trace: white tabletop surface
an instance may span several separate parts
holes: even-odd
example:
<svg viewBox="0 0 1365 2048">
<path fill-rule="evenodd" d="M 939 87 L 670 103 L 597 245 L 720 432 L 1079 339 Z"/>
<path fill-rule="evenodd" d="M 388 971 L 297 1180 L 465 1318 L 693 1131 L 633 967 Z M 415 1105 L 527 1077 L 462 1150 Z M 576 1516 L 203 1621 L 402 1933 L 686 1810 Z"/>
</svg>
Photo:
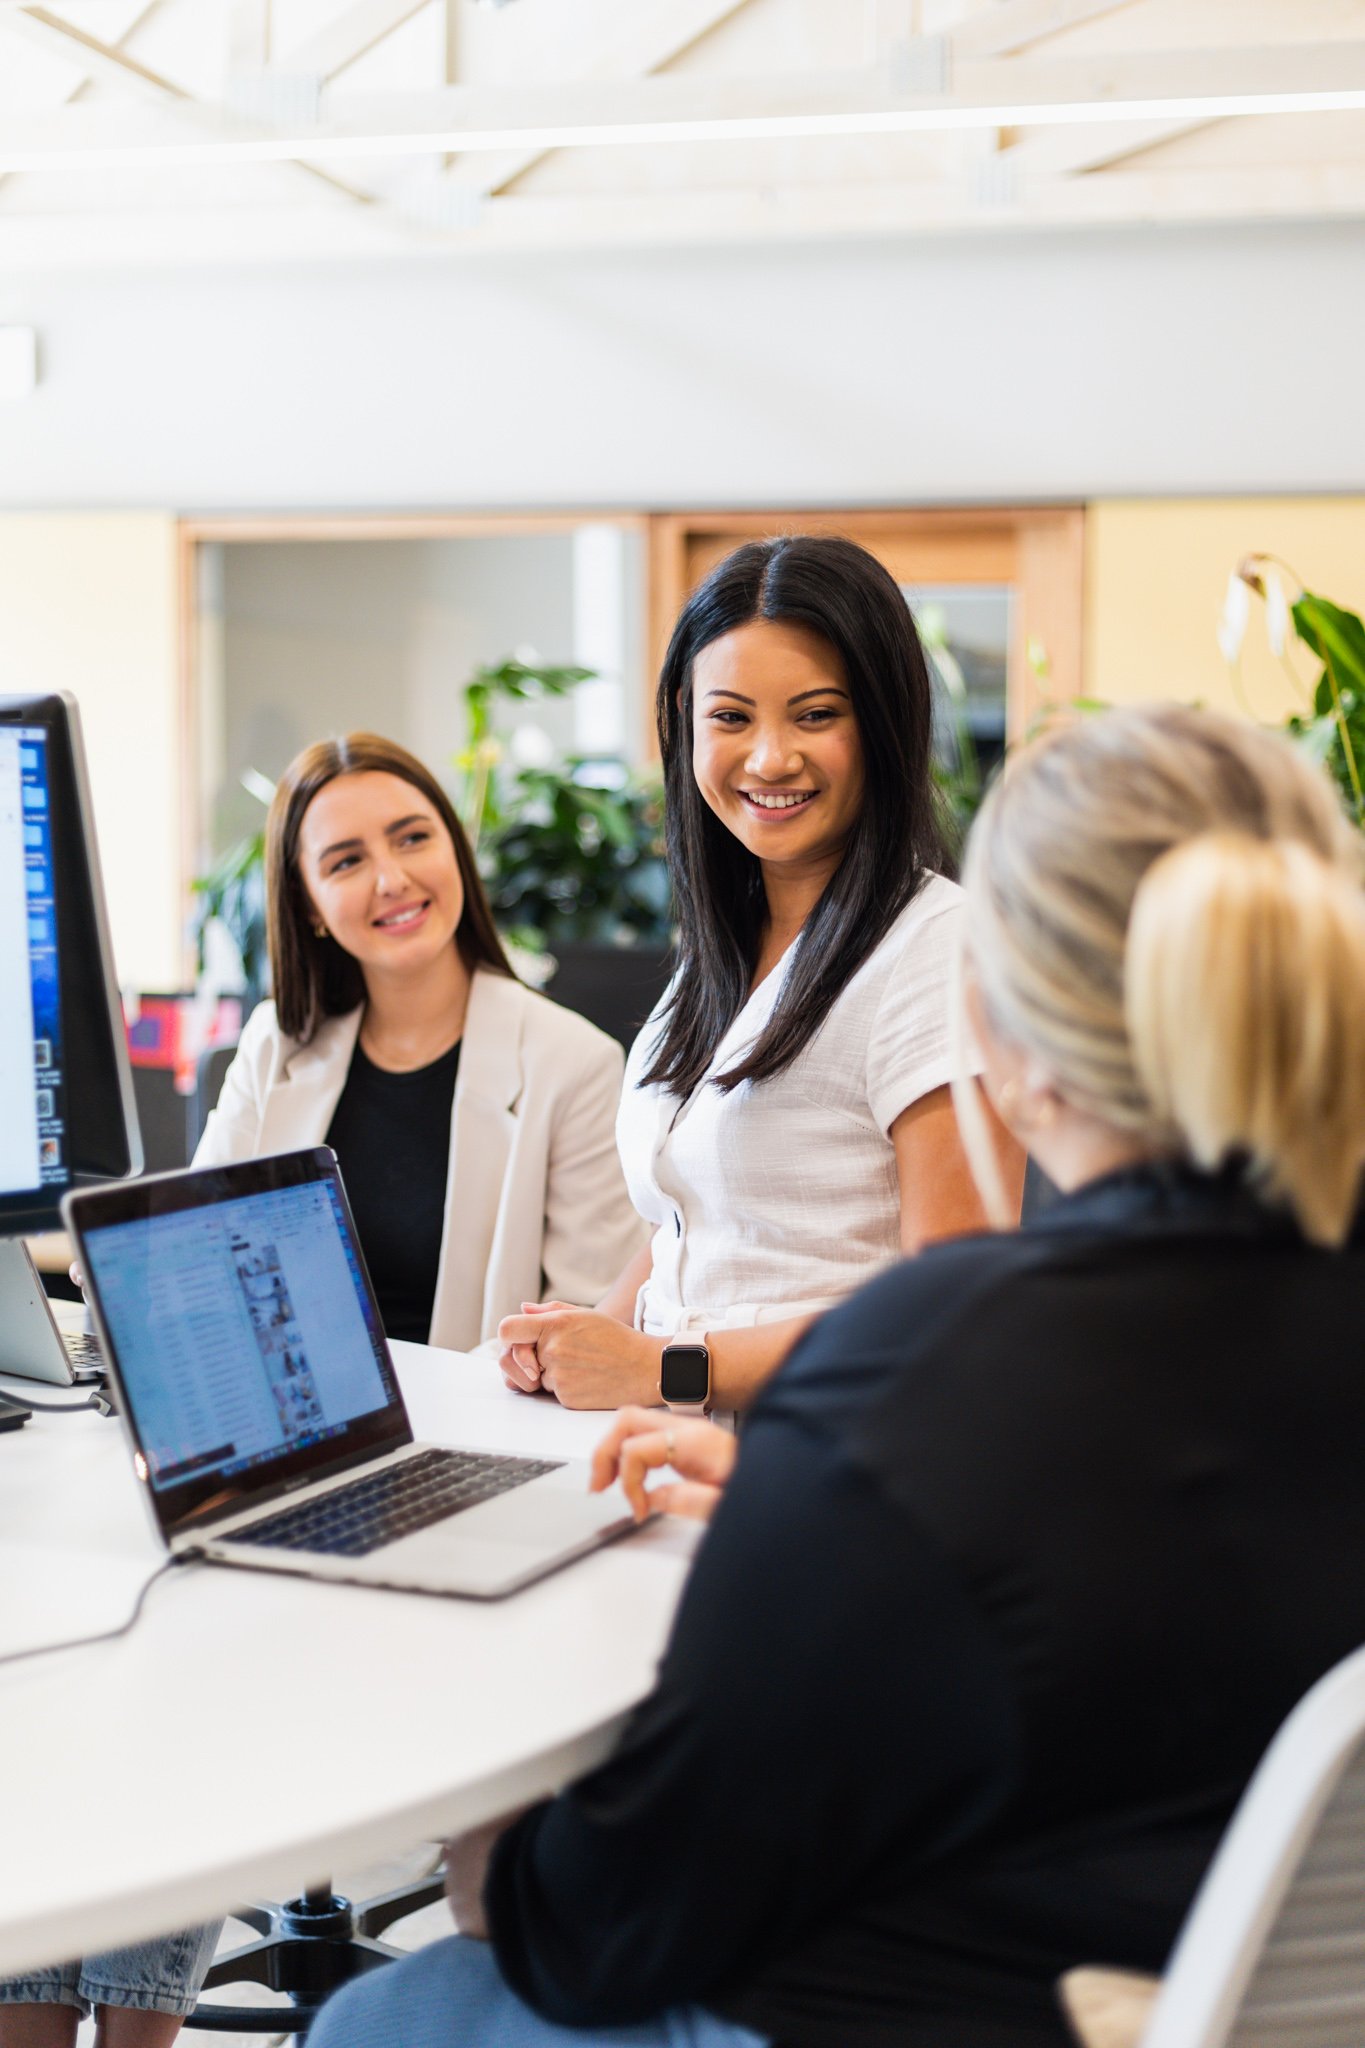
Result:
<svg viewBox="0 0 1365 2048">
<path fill-rule="evenodd" d="M 648 1690 L 695 1542 L 692 1527 L 660 1521 L 500 1604 L 485 1605 L 194 1565 L 157 1583 L 129 1636 L 0 1669 L 0 1975 L 171 1930 L 258 1896 L 289 1896 L 305 1883 L 484 1821 L 559 1784 L 603 1757 L 628 1709 Z M 34 1416 L 22 1430 L 0 1434 L 0 1653 L 117 1625 L 164 1553 L 145 1516 L 120 1425 L 94 1415 Z M 393 1351 L 419 1439 L 561 1456 L 587 1454 L 608 1420 L 507 1392 L 490 1362 L 398 1343 Z M 31 1388 L 37 1399 L 76 1398 L 50 1388 Z M 22 1399 L 24 1382 L 0 1380 L 0 1389 Z"/>
</svg>

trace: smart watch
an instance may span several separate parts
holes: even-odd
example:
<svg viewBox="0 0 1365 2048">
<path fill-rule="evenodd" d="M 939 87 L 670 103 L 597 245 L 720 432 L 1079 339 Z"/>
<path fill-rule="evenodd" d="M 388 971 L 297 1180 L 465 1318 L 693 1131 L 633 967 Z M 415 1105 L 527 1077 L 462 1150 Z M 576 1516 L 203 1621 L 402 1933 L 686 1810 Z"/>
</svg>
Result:
<svg viewBox="0 0 1365 2048">
<path fill-rule="evenodd" d="M 711 1361 L 708 1347 L 703 1342 L 670 1342 L 664 1346 L 661 1357 L 659 1392 L 662 1400 L 675 1415 L 706 1416 L 711 1404 Z"/>
</svg>

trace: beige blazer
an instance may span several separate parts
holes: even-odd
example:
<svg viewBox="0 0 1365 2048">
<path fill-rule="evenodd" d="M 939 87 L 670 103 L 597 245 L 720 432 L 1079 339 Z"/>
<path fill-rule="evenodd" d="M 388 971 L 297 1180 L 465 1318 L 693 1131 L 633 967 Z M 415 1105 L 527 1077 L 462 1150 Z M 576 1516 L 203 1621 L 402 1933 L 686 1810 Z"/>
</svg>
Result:
<svg viewBox="0 0 1365 2048">
<path fill-rule="evenodd" d="M 444 1226 L 430 1343 L 465 1351 L 494 1336 L 499 1319 L 527 1302 L 555 1298 L 592 1305 L 645 1243 L 649 1232 L 629 1202 L 613 1130 L 624 1068 L 620 1046 L 582 1018 L 504 976 L 478 970 L 472 982 L 452 1110 Z M 282 1033 L 270 1002 L 252 1012 L 195 1156 L 194 1165 L 214 1165 L 323 1143 L 346 1079 L 363 1011 L 328 1020 L 306 1046 Z"/>
</svg>

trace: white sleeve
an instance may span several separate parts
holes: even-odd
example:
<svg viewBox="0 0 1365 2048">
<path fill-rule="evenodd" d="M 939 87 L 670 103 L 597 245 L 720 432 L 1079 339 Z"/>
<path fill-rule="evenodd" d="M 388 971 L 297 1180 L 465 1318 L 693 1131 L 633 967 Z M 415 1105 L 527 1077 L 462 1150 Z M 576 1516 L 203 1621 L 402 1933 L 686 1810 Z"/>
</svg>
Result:
<svg viewBox="0 0 1365 2048">
<path fill-rule="evenodd" d="M 246 1024 L 234 1058 L 225 1075 L 216 1106 L 211 1110 L 191 1164 L 196 1167 L 218 1166 L 257 1156 L 265 1099 L 279 1036 L 272 1002 L 259 1005 Z"/>
<path fill-rule="evenodd" d="M 879 1128 L 887 1135 L 903 1109 L 952 1080 L 959 1069 L 971 1074 L 980 1071 L 980 1057 L 965 1038 L 961 1048 L 955 1043 L 952 1022 L 952 994 L 963 911 L 962 897 L 958 893 L 896 934 L 895 957 L 878 1002 L 869 1039 L 867 1062 L 868 1102 Z"/>
</svg>

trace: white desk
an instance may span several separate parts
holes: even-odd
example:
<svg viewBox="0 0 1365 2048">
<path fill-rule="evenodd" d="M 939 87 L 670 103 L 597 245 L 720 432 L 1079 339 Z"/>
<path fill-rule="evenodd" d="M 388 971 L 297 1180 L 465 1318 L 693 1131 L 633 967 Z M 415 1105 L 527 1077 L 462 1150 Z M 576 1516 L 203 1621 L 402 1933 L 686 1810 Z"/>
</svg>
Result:
<svg viewBox="0 0 1365 2048">
<path fill-rule="evenodd" d="M 504 1602 L 488 1606 L 193 1565 L 157 1584 L 128 1637 L 0 1669 L 0 1754 L 9 1770 L 0 1804 L 0 1975 L 207 1919 L 253 1896 L 286 1896 L 340 1868 L 361 1866 L 419 1840 L 452 1834 L 553 1789 L 605 1755 L 624 1716 L 648 1689 L 696 1539 L 690 1526 L 658 1522 Z M 23 1430 L 0 1435 L 0 1652 L 117 1625 L 162 1554 L 144 1515 L 118 1423 L 92 1415 L 32 1418 Z M 561 1456 L 587 1453 L 607 1421 L 506 1392 L 490 1364 L 399 1343 L 394 1353 L 418 1438 Z"/>
</svg>

